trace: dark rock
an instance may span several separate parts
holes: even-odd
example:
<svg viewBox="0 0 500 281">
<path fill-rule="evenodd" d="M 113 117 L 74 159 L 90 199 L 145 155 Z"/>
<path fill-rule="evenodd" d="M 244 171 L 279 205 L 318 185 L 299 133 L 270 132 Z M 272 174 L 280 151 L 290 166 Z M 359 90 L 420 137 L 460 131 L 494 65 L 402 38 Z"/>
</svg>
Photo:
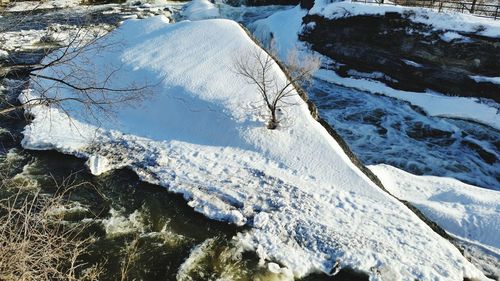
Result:
<svg viewBox="0 0 500 281">
<path fill-rule="evenodd" d="M 300 2 L 300 6 L 302 9 L 306 9 L 309 10 L 313 7 L 315 2 L 313 1 L 315 0 L 301 0 Z"/>
<path fill-rule="evenodd" d="M 426 25 L 413 22 L 409 19 L 410 15 L 404 15 L 397 13 L 387 13 L 383 16 L 370 16 L 364 15 L 330 20 L 317 15 L 309 15 L 303 18 L 304 24 L 315 22 L 315 27 L 306 29 L 299 37 L 302 41 L 309 42 L 314 50 L 335 60 L 345 66 L 335 68 L 341 76 L 348 76 L 347 70 L 353 69 L 359 72 L 371 73 L 377 71 L 384 73 L 387 77 L 372 78 L 383 82 L 394 88 L 409 91 L 424 92 L 427 88 L 444 94 L 471 97 L 484 97 L 500 102 L 500 85 L 489 83 L 478 83 L 469 77 L 473 75 L 496 77 L 500 76 L 500 39 L 486 37 L 475 34 L 462 34 L 467 40 L 447 42 L 442 40 L 440 36 L 442 32 L 435 31 Z M 404 60 L 415 62 L 410 64 Z"/>
<path fill-rule="evenodd" d="M 495 163 L 497 160 L 496 156 L 493 154 L 489 152 L 484 149 L 479 145 L 473 142 L 466 140 L 462 140 L 462 144 L 468 147 L 476 152 L 486 163 L 491 164 Z"/>
<path fill-rule="evenodd" d="M 245 4 L 246 5 L 251 6 L 255 6 L 274 5 L 296 5 L 300 3 L 300 0 L 244 0 Z"/>
<path fill-rule="evenodd" d="M 338 273 L 332 276 L 327 276 L 323 274 L 311 274 L 299 280 L 302 281 L 367 281 L 369 280 L 369 276 L 365 273 L 353 270 L 354 269 L 349 268 L 345 267 L 347 268 L 342 268 Z"/>
</svg>

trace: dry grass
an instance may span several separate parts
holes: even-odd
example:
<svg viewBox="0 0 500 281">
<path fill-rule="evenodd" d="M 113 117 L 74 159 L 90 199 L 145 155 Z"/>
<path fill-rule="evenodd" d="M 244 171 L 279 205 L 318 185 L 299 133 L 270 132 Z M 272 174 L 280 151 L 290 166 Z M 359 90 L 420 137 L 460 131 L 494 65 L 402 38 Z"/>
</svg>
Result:
<svg viewBox="0 0 500 281">
<path fill-rule="evenodd" d="M 54 195 L 39 194 L 39 192 L 29 193 L 23 192 L 21 188 L 11 196 L 0 201 L 0 280 L 97 280 L 102 272 L 102 266 L 85 264 L 79 259 L 93 241 L 92 237 L 81 238 L 85 227 L 80 224 L 69 224 L 64 221 L 63 213 L 54 211 L 68 208 L 68 193 L 79 185 L 66 187 L 67 182 L 63 182 L 63 186 L 58 186 L 58 190 L 65 190 Z M 7 181 L 2 180 L 2 189 Z"/>
</svg>

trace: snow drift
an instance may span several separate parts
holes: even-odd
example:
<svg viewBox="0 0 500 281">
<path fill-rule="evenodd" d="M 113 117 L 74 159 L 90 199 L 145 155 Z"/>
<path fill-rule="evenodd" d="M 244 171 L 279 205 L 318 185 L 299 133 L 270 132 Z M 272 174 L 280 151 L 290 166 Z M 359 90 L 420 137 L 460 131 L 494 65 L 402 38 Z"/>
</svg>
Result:
<svg viewBox="0 0 500 281">
<path fill-rule="evenodd" d="M 98 174 L 114 168 L 127 167 L 136 172 L 143 180 L 163 186 L 172 192 L 181 193 L 191 207 L 209 217 L 251 227 L 236 237 L 243 247 L 256 250 L 261 258 L 276 261 L 285 266 L 298 277 L 317 271 L 334 274 L 338 268 L 349 267 L 366 272 L 375 280 L 461 280 L 465 277 L 485 279 L 484 275 L 467 261 L 454 246 L 434 232 L 403 204 L 377 187 L 353 164 L 338 144 L 311 115 L 305 102 L 297 94 L 290 101 L 299 105 L 283 108 L 287 122 L 278 130 L 265 129 L 266 120 L 260 117 L 259 96 L 254 86 L 247 83 L 233 71 L 234 56 L 253 50 L 262 51 L 236 22 L 225 20 L 185 21 L 170 25 L 162 16 L 148 19 L 127 21 L 106 38 L 123 38 L 119 48 L 105 51 L 94 59 L 96 69 L 111 65 L 121 65 L 111 86 L 129 81 L 155 78 L 159 82 L 153 94 L 131 106 L 116 107 L 114 120 L 97 114 L 96 118 L 85 118 L 85 108 L 77 103 L 65 104 L 70 117 L 54 107 L 37 106 L 30 110 L 36 119 L 24 130 L 23 147 L 31 149 L 54 149 L 88 159 L 92 172 Z M 57 75 L 65 73 L 64 64 L 45 70 L 43 74 Z M 52 95 L 71 96 L 76 94 L 63 85 L 58 85 L 59 90 Z M 19 96 L 23 102 L 40 93 L 35 88 Z M 273 73 L 281 79 L 287 79 L 279 67 L 274 64 Z M 40 79 L 41 86 L 55 86 Z"/>
<path fill-rule="evenodd" d="M 500 235 L 498 227 L 500 223 L 500 192 L 481 188 L 463 183 L 455 179 L 432 176 L 417 176 L 388 165 L 381 164 L 369 167 L 379 178 L 383 183 L 387 190 L 400 199 L 409 201 L 429 218 L 451 233 L 464 239 L 472 240 L 487 247 L 493 248 L 496 253 L 500 255 Z"/>
</svg>

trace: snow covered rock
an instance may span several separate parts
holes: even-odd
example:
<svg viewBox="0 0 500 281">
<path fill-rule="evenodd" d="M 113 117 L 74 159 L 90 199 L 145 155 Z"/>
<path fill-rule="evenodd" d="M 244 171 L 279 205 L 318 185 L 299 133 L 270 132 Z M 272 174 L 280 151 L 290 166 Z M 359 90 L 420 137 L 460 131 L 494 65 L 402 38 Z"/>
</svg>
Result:
<svg viewBox="0 0 500 281">
<path fill-rule="evenodd" d="M 192 0 L 184 6 L 181 15 L 187 19 L 192 20 L 198 20 L 215 18 L 220 17 L 219 9 L 211 2 L 207 0 Z"/>
<path fill-rule="evenodd" d="M 500 276 L 500 192 L 477 187 L 463 183 L 455 179 L 431 176 L 417 176 L 391 166 L 383 164 L 368 166 L 383 183 L 386 189 L 398 198 L 409 202 L 416 207 L 427 217 L 436 223 L 457 239 L 461 246 L 477 265 L 481 266 L 482 270 L 497 280 Z"/>
<path fill-rule="evenodd" d="M 128 167 L 137 173 L 141 179 L 181 194 L 195 210 L 211 218 L 249 226 L 249 230 L 239 234 L 237 238 L 241 246 L 254 250 L 264 259 L 274 261 L 287 268 L 278 270 L 300 277 L 313 272 L 334 272 L 340 267 L 350 267 L 369 274 L 373 280 L 461 280 L 467 277 L 485 281 L 484 275 L 464 258 L 454 246 L 434 232 L 403 204 L 376 186 L 351 161 L 339 145 L 311 115 L 306 104 L 297 94 L 289 99 L 295 106 L 283 108 L 283 114 L 288 117 L 288 123 L 277 130 L 268 130 L 255 105 L 260 99 L 257 89 L 233 71 L 234 56 L 261 50 L 237 23 L 227 20 L 185 21 L 170 25 L 161 16 L 147 19 L 127 21 L 106 38 L 123 38 L 120 47 L 106 50 L 93 62 L 96 69 L 111 65 L 121 66 L 110 86 L 153 77 L 158 80 L 153 93 L 132 106 L 118 105 L 115 109 L 115 120 L 97 114 L 98 120 L 84 117 L 85 107 L 76 103 L 64 103 L 68 116 L 57 108 L 35 107 L 30 110 L 36 119 L 24 130 L 23 147 L 33 149 L 55 149 L 82 157 L 100 155 L 108 160 L 105 166 L 98 160 L 96 172 L 103 170 L 98 167 Z M 47 94 L 69 97 L 78 94 L 60 84 L 59 91 Z M 44 74 L 57 75 L 65 72 L 64 65 L 44 70 Z M 286 77 L 277 65 L 272 65 L 273 75 L 285 81 Z M 42 89 L 35 88 L 20 98 L 24 101 Z M 46 81 L 37 81 L 43 86 L 48 86 Z"/>
<path fill-rule="evenodd" d="M 0 49 L 0 60 L 4 60 L 8 58 L 9 57 L 9 53 L 7 51 Z"/>
</svg>

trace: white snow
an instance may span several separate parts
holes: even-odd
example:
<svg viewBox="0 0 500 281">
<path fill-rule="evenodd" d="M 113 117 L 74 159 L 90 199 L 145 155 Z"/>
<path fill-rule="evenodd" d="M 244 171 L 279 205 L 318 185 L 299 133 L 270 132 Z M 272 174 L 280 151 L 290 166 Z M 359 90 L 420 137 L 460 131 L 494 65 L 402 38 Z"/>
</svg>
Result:
<svg viewBox="0 0 500 281">
<path fill-rule="evenodd" d="M 383 183 L 386 189 L 396 197 L 410 202 L 432 220 L 436 222 L 447 231 L 461 238 L 479 243 L 500 255 L 500 192 L 477 187 L 463 183 L 455 179 L 431 176 L 417 176 L 388 165 L 382 164 L 369 167 Z"/>
<path fill-rule="evenodd" d="M 295 8 L 280 12 L 276 12 L 267 18 L 255 22 L 249 26 L 253 33 L 260 41 L 273 46 L 265 46 L 275 49 L 281 58 L 286 58 L 289 50 L 293 48 L 299 48 L 303 45 L 298 39 L 298 35 L 302 29 L 302 18 L 307 14 L 307 10 L 300 9 L 300 6 L 296 6 Z"/>
<path fill-rule="evenodd" d="M 198 20 L 216 18 L 220 17 L 219 8 L 214 5 L 214 4 L 207 0 L 192 0 L 184 6 L 182 12 L 181 10 L 181 15 L 187 19 L 192 20 Z"/>
<path fill-rule="evenodd" d="M 431 26 L 434 30 L 445 31 L 456 31 L 468 33 L 477 33 L 482 35 L 496 38 L 500 37 L 500 23 L 496 20 L 455 12 L 448 11 L 442 12 L 426 8 L 408 7 L 399 6 L 358 3 L 348 1 L 338 2 L 331 2 L 324 0 L 318 0 L 308 14 L 318 14 L 330 19 L 334 19 L 362 15 L 383 15 L 388 12 L 394 12 L 408 15 L 409 19 L 417 23 L 422 23 Z"/>
<path fill-rule="evenodd" d="M 9 55 L 9 53 L 7 51 L 0 49 L 0 59 L 7 59 Z"/>
<path fill-rule="evenodd" d="M 446 31 L 440 35 L 440 37 L 443 41 L 448 42 L 457 41 L 462 42 L 470 40 L 466 37 L 456 32 L 448 31 Z"/>
<path fill-rule="evenodd" d="M 362 72 L 351 69 L 347 71 L 347 75 L 359 78 L 376 79 L 382 79 L 386 81 L 396 82 L 398 81 L 381 72 L 377 71 L 368 73 L 366 72 Z"/>
<path fill-rule="evenodd" d="M 410 66 L 411 66 L 419 68 L 424 66 L 423 65 L 410 60 L 402 59 L 402 61 L 406 64 Z"/>
<path fill-rule="evenodd" d="M 471 76 L 469 77 L 478 83 L 488 83 L 499 84 L 500 86 L 500 77 L 489 77 L 485 76 L 475 75 L 476 76 Z"/>
<path fill-rule="evenodd" d="M 96 175 L 100 175 L 106 172 L 115 168 L 117 168 L 116 167 L 109 165 L 109 160 L 105 157 L 98 155 L 92 155 L 88 158 L 87 163 L 86 163 L 90 170 L 92 174 Z"/>
<path fill-rule="evenodd" d="M 465 276 L 485 280 L 484 275 L 464 258 L 457 249 L 434 232 L 404 205 L 372 183 L 350 160 L 341 148 L 320 124 L 313 119 L 304 101 L 296 95 L 288 100 L 298 105 L 282 109 L 289 122 L 276 130 L 265 129 L 266 120 L 260 117 L 263 112 L 254 105 L 261 100 L 256 88 L 233 71 L 234 56 L 260 49 L 237 23 L 227 20 L 185 21 L 170 25 L 164 17 L 154 17 L 144 20 L 129 20 L 106 38 L 123 38 L 120 46 L 99 54 L 89 67 L 100 69 L 104 66 L 120 65 L 114 80 L 110 81 L 110 86 L 148 78 L 160 81 L 154 92 L 131 106 L 121 105 L 115 108 L 114 120 L 97 114 L 98 120 L 84 117 L 84 107 L 74 103 L 62 103 L 70 117 L 57 108 L 33 107 L 30 111 L 36 118 L 24 131 L 23 147 L 31 149 L 53 149 L 83 157 L 106 157 L 105 169 L 125 166 L 136 172 L 142 180 L 163 186 L 173 192 L 180 193 L 195 210 L 211 218 L 249 226 L 249 230 L 239 234 L 237 239 L 242 247 L 255 250 L 262 258 L 277 262 L 291 270 L 297 278 L 316 271 L 329 273 L 337 266 L 349 266 L 368 273 L 372 280 L 462 280 Z M 42 72 L 49 75 L 64 75 L 66 66 L 60 65 Z M 76 94 L 59 84 L 59 91 L 47 94 L 70 97 Z M 277 65 L 273 65 L 273 75 L 282 80 L 287 79 Z M 36 88 L 20 97 L 22 101 L 36 95 L 40 89 Z M 47 81 L 39 80 L 40 85 L 51 86 Z M 101 171 L 101 160 L 94 172 Z"/>
</svg>

